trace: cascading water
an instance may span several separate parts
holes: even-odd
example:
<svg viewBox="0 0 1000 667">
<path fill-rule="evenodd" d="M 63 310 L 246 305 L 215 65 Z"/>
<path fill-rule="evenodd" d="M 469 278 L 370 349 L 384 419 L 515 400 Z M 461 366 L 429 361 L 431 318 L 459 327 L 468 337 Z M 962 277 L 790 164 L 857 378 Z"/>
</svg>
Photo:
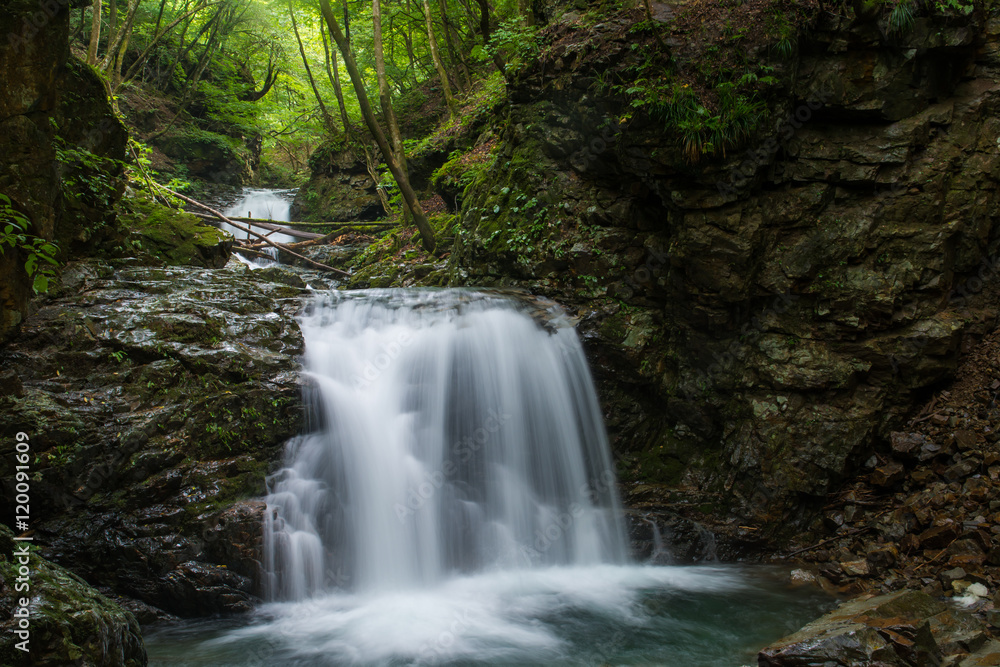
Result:
<svg viewBox="0 0 1000 667">
<path fill-rule="evenodd" d="M 607 443 L 589 373 L 576 335 L 554 308 L 539 323 L 537 301 L 474 291 L 388 290 L 318 295 L 302 319 L 312 431 L 287 443 L 286 467 L 271 477 L 265 525 L 265 585 L 271 601 L 247 617 L 177 626 L 145 634 L 151 665 L 219 667 L 449 665 L 453 666 L 664 665 L 679 667 L 736 667 L 752 662 L 758 649 L 815 617 L 827 598 L 786 591 L 769 573 L 725 567 L 679 567 L 629 563 Z"/>
<path fill-rule="evenodd" d="M 295 190 L 282 190 L 245 188 L 240 199 L 224 210 L 223 214 L 229 217 L 247 217 L 278 222 L 290 221 L 291 198 L 294 194 Z M 288 235 L 261 228 L 254 228 L 254 231 L 267 235 L 270 240 L 279 243 L 289 243 L 297 240 Z M 232 234 L 237 238 L 246 238 L 247 233 L 220 221 L 219 227 Z M 237 258 L 255 268 L 273 264 L 265 260 L 245 260 L 237 254 Z M 277 251 L 269 246 L 262 251 L 277 260 Z"/>
<path fill-rule="evenodd" d="M 311 401 L 316 430 L 290 444 L 287 467 L 274 478 L 265 533 L 265 567 L 272 598 L 298 600 L 348 582 L 352 591 L 373 591 L 436 584 L 455 574 L 561 565 L 621 564 L 626 561 L 625 539 L 607 442 L 583 352 L 572 328 L 546 330 L 520 309 L 516 299 L 459 291 L 384 291 L 322 296 L 301 323 L 306 342 L 305 365 L 316 386 Z"/>
</svg>

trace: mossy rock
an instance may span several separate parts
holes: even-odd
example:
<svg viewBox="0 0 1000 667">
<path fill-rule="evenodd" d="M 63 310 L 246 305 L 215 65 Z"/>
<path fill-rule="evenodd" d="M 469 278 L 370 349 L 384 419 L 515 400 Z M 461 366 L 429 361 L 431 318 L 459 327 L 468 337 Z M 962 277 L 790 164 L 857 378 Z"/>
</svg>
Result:
<svg viewBox="0 0 1000 667">
<path fill-rule="evenodd" d="M 139 667 L 147 664 L 147 657 L 138 622 L 135 617 L 71 572 L 42 558 L 33 548 L 29 549 L 29 591 L 18 591 L 15 587 L 20 565 L 12 556 L 24 543 L 15 542 L 13 533 L 5 526 L 0 525 L 0 604 L 4 612 L 3 632 L 0 641 L 0 663 L 7 665 L 29 664 L 36 665 L 77 665 L 83 667 Z M 29 616 L 29 653 L 22 652 L 15 645 L 21 640 L 14 632 L 16 625 L 14 617 L 15 603 L 23 597 L 30 599 L 27 609 Z"/>
<path fill-rule="evenodd" d="M 249 183 L 254 177 L 254 157 L 242 139 L 187 126 L 183 131 L 173 132 L 162 137 L 155 143 L 164 154 L 185 164 L 192 175 L 207 181 L 232 185 L 241 185 Z"/>
<path fill-rule="evenodd" d="M 142 250 L 168 265 L 191 265 L 209 268 L 222 268 L 227 262 L 231 252 L 233 240 L 231 235 L 204 222 L 190 213 L 174 210 L 148 199 L 133 198 L 121 203 L 123 224 L 133 231 L 133 241 Z"/>
</svg>

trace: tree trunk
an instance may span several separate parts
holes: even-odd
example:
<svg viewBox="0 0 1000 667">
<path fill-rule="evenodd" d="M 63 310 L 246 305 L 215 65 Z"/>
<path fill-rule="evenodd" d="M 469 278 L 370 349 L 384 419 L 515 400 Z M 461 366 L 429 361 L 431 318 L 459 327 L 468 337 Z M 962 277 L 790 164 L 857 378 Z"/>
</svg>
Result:
<svg viewBox="0 0 1000 667">
<path fill-rule="evenodd" d="M 326 35 L 326 31 L 321 28 L 320 32 L 325 52 L 325 60 L 328 77 L 334 89 L 343 125 L 345 142 L 349 142 L 350 138 L 350 126 L 342 89 L 339 77 L 339 65 L 336 52 L 331 53 Z"/>
<path fill-rule="evenodd" d="M 521 16 L 527 26 L 535 26 L 535 19 L 533 11 L 531 9 L 531 0 L 518 0 L 518 9 Z"/>
<path fill-rule="evenodd" d="M 348 0 L 343 0 L 342 6 L 344 23 L 344 29 L 343 33 L 345 37 L 345 43 L 349 46 L 351 42 L 351 33 L 349 9 L 348 4 Z"/>
<path fill-rule="evenodd" d="M 307 75 L 308 80 L 320 108 L 324 124 L 331 134 L 335 132 L 333 121 L 322 98 L 314 79 L 311 70 L 297 26 L 292 1 L 290 0 L 288 6 L 294 33 L 298 44 L 299 50 Z"/>
<path fill-rule="evenodd" d="M 112 90 L 117 90 L 121 81 L 121 68 L 125 53 L 127 50 L 136 16 L 140 4 L 139 0 L 131 0 L 127 10 L 125 19 L 117 35 L 113 45 L 109 45 L 109 49 L 102 64 L 102 68 L 109 76 Z"/>
<path fill-rule="evenodd" d="M 429 252 L 433 252 L 436 246 L 432 229 L 409 182 L 408 176 L 395 159 L 388 141 L 378 123 L 364 87 L 364 82 L 355 60 L 349 44 L 337 21 L 328 0 L 320 0 L 320 5 L 329 30 L 341 51 L 355 90 L 364 120 L 385 158 L 388 166 L 402 193 L 404 200 L 412 211 L 415 223 L 420 232 L 423 246 Z"/>
<path fill-rule="evenodd" d="M 450 117 L 453 119 L 457 116 L 457 104 L 452 93 L 447 73 L 441 60 L 436 39 L 434 35 L 432 15 L 430 9 L 429 0 L 423 0 L 423 4 L 425 16 L 429 44 L 433 61 L 435 65 L 442 87 Z"/>
<path fill-rule="evenodd" d="M 440 13 L 445 33 L 446 44 L 452 63 L 457 65 L 460 71 L 460 76 L 456 76 L 456 81 L 461 92 L 466 92 L 471 85 L 472 81 L 470 73 L 461 51 L 461 43 L 456 50 L 455 41 L 453 34 L 454 31 L 447 15 L 446 0 L 439 0 L 439 5 Z"/>
<path fill-rule="evenodd" d="M 93 10 L 92 25 L 86 63 L 92 66 L 96 66 L 97 62 L 97 54 L 101 31 L 102 0 L 94 0 Z"/>
<path fill-rule="evenodd" d="M 401 170 L 408 173 L 408 169 L 401 134 L 391 100 L 391 95 L 386 76 L 383 47 L 381 16 L 381 0 L 372 0 L 373 16 L 373 46 L 380 103 L 389 130 L 394 152 L 394 156 Z M 404 219 L 408 223 L 411 212 L 408 206 L 404 206 Z"/>
<path fill-rule="evenodd" d="M 374 43 L 373 48 L 380 103 L 390 134 L 396 159 L 402 169 L 407 170 L 401 135 L 396 116 L 393 109 L 390 90 L 387 81 L 384 58 L 381 19 L 381 0 L 372 0 L 373 18 L 373 37 Z"/>
</svg>

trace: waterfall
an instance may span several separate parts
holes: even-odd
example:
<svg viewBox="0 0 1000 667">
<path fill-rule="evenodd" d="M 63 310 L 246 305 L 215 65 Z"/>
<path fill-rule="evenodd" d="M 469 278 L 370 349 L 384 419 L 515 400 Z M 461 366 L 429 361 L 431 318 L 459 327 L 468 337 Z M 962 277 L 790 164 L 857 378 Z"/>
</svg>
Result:
<svg viewBox="0 0 1000 667">
<path fill-rule="evenodd" d="M 760 647 L 813 618 L 828 599 L 790 590 L 767 570 L 756 576 L 739 567 L 682 567 L 629 563 L 609 453 L 589 372 L 575 332 L 558 309 L 523 296 L 471 290 L 375 290 L 318 294 L 300 320 L 305 335 L 309 429 L 287 444 L 285 467 L 270 476 L 264 527 L 264 583 L 270 600 L 242 619 L 221 619 L 192 639 L 183 626 L 152 639 L 155 654 L 174 658 L 157 664 L 208 667 L 404 667 L 578 667 L 582 665 L 662 665 L 666 667 L 735 667 L 753 662 Z"/>
<path fill-rule="evenodd" d="M 524 571 L 554 566 L 625 564 L 627 549 L 611 459 L 597 400 L 580 342 L 571 326 L 558 326 L 560 315 L 554 306 L 544 321 L 535 320 L 525 299 L 471 290 L 370 290 L 319 295 L 300 319 L 306 345 L 304 364 L 308 375 L 309 433 L 287 443 L 286 466 L 269 479 L 264 552 L 267 595 L 274 600 L 301 600 L 333 590 L 369 593 L 440 585 L 458 576 L 484 572 Z"/>
<path fill-rule="evenodd" d="M 257 219 L 281 222 L 290 220 L 291 199 L 294 195 L 295 190 L 282 190 L 245 188 L 240 198 L 222 212 L 228 217 L 252 217 Z M 288 235 L 256 227 L 254 231 L 267 235 L 270 240 L 279 243 L 291 243 L 298 240 Z M 237 238 L 246 238 L 247 233 L 220 221 L 220 228 L 231 233 Z M 235 256 L 255 269 L 275 263 L 258 259 L 252 261 L 243 259 L 239 254 Z M 277 260 L 277 252 L 274 248 L 268 247 L 262 251 Z"/>
</svg>

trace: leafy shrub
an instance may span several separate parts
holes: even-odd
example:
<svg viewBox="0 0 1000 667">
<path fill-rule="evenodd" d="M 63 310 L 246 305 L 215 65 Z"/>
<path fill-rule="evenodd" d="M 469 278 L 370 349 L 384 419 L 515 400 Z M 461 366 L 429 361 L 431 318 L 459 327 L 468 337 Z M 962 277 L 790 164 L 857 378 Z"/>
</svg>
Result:
<svg viewBox="0 0 1000 667">
<path fill-rule="evenodd" d="M 53 242 L 28 233 L 31 223 L 26 216 L 14 207 L 10 198 L 0 193 L 0 247 L 0 255 L 6 254 L 8 250 L 20 251 L 26 258 L 24 268 L 27 275 L 33 278 L 32 288 L 36 294 L 47 292 L 51 280 L 55 277 L 58 264 L 55 256 L 58 251 L 57 245 Z"/>
</svg>

